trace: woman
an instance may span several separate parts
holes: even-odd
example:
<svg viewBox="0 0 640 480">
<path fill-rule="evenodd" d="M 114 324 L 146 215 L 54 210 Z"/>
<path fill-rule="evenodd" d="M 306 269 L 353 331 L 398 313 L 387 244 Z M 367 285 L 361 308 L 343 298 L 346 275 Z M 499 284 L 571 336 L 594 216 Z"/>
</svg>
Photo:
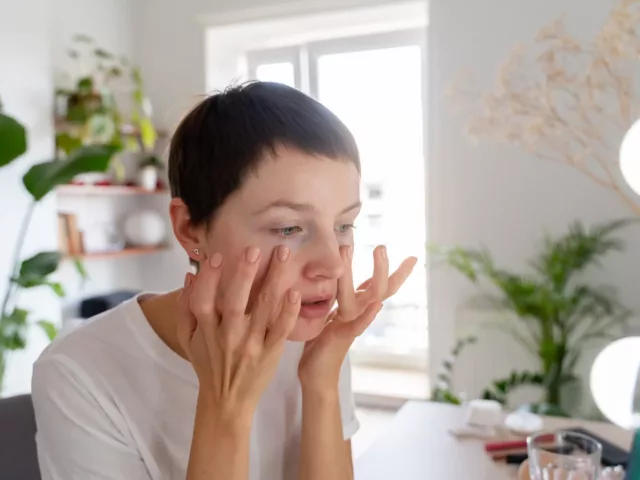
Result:
<svg viewBox="0 0 640 480">
<path fill-rule="evenodd" d="M 416 262 L 409 257 L 391 277 L 385 247 L 375 249 L 373 277 L 358 292 L 354 292 L 351 268 L 354 223 L 360 208 L 359 188 L 360 166 L 356 143 L 346 127 L 323 106 L 294 89 L 277 84 L 255 82 L 208 97 L 184 118 L 172 139 L 169 161 L 171 191 L 170 216 L 175 236 L 198 273 L 186 273 L 184 289 L 158 295 L 143 294 L 93 319 L 86 325 L 55 341 L 35 364 L 33 382 L 39 460 L 44 480 L 104 479 L 273 480 L 353 479 L 349 438 L 357 431 L 346 354 L 354 339 L 368 327 L 386 299 L 403 284 Z"/>
</svg>

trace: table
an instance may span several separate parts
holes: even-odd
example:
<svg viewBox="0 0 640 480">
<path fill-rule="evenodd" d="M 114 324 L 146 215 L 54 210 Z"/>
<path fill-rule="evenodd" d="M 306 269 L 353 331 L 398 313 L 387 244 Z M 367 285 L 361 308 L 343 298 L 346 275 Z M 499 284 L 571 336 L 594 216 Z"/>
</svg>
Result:
<svg viewBox="0 0 640 480">
<path fill-rule="evenodd" d="M 484 451 L 483 440 L 469 438 L 459 439 L 452 435 L 448 430 L 465 425 L 465 411 L 463 407 L 438 403 L 418 401 L 409 401 L 400 410 L 388 429 L 382 432 L 377 440 L 355 460 L 355 480 L 511 480 L 516 478 L 516 467 L 494 462 Z M 607 423 L 552 417 L 544 417 L 544 430 L 552 430 L 580 426 L 626 449 L 631 449 L 632 433 Z"/>
</svg>

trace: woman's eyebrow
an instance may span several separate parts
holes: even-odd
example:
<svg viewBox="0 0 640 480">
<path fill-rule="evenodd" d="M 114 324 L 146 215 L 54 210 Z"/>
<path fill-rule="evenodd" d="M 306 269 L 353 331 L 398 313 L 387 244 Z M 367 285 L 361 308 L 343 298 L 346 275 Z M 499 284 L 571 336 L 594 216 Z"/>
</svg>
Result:
<svg viewBox="0 0 640 480">
<path fill-rule="evenodd" d="M 269 210 L 277 208 L 284 208 L 299 212 L 307 213 L 316 211 L 316 209 L 313 205 L 306 203 L 300 203 L 283 200 L 277 200 L 272 202 L 265 207 L 253 213 L 253 215 L 259 215 Z M 358 201 L 343 209 L 339 214 L 341 215 L 361 207 L 363 202 Z"/>
</svg>

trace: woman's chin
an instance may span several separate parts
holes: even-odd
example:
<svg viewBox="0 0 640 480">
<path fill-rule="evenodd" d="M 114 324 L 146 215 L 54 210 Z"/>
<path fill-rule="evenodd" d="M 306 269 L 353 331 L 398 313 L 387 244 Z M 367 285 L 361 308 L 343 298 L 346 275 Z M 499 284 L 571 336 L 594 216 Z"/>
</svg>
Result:
<svg viewBox="0 0 640 480">
<path fill-rule="evenodd" d="M 289 341 L 298 342 L 306 342 L 315 339 L 322 331 L 326 323 L 326 317 L 316 318 L 311 319 L 303 317 L 299 317 L 294 328 L 293 329 L 288 338 Z"/>
</svg>

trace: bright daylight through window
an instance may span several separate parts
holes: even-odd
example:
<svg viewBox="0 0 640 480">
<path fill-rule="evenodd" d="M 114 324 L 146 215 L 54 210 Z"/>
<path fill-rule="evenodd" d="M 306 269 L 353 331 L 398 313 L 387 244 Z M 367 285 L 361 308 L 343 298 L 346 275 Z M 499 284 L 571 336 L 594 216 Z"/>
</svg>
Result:
<svg viewBox="0 0 640 480">
<path fill-rule="evenodd" d="M 354 133 L 361 153 L 363 174 L 362 183 L 363 210 L 356 224 L 356 245 L 354 266 L 356 282 L 366 279 L 372 270 L 371 251 L 378 244 L 387 244 L 392 264 L 397 265 L 407 254 L 417 255 L 420 260 L 413 274 L 397 295 L 388 300 L 378 318 L 370 328 L 353 346 L 351 354 L 353 365 L 425 370 L 427 359 L 427 320 L 425 250 L 426 241 L 423 125 L 423 62 L 424 48 L 421 32 L 405 31 L 304 44 L 295 48 L 254 51 L 248 54 L 250 77 L 262 80 L 276 81 L 298 88 L 315 97 L 338 115 Z"/>
</svg>

